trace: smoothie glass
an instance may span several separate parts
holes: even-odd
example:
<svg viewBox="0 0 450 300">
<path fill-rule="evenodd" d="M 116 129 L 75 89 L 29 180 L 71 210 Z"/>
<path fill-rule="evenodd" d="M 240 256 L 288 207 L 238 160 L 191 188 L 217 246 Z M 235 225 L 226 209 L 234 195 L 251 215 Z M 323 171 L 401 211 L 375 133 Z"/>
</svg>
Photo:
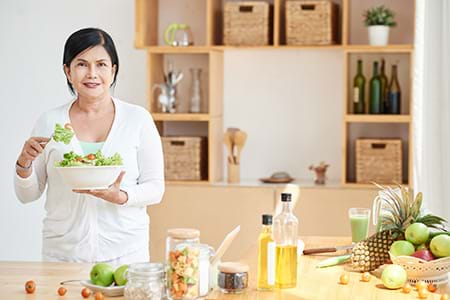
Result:
<svg viewBox="0 0 450 300">
<path fill-rule="evenodd" d="M 352 237 L 352 242 L 355 243 L 365 239 L 368 237 L 370 211 L 370 209 L 365 208 L 350 208 L 348 212 L 350 221 Z"/>
</svg>

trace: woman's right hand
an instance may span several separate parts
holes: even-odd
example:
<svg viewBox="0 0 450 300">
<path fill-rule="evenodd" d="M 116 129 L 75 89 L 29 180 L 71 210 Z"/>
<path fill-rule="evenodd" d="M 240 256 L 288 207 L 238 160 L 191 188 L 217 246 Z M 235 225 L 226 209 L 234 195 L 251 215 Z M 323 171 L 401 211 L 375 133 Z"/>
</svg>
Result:
<svg viewBox="0 0 450 300">
<path fill-rule="evenodd" d="M 38 157 L 40 153 L 42 153 L 46 145 L 50 139 L 51 138 L 45 137 L 31 137 L 25 142 L 17 162 L 21 167 L 25 168 L 29 168 L 34 160 Z M 21 174 L 20 173 L 18 172 L 20 176 Z"/>
</svg>

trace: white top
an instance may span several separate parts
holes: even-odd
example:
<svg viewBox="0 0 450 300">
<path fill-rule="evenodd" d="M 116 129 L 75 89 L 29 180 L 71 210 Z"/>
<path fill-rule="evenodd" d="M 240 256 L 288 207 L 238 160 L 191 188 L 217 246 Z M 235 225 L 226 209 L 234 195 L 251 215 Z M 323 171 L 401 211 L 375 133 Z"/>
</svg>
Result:
<svg viewBox="0 0 450 300">
<path fill-rule="evenodd" d="M 52 141 L 48 143 L 43 152 L 32 164 L 32 174 L 27 178 L 22 178 L 16 174 L 14 178 L 15 192 L 21 202 L 26 203 L 39 199 L 47 186 L 45 207 L 46 213 L 43 223 L 43 256 L 49 256 L 63 261 L 84 262 L 94 262 L 114 259 L 141 249 L 149 249 L 149 218 L 145 206 L 160 203 L 164 190 L 164 171 L 161 141 L 155 125 L 148 111 L 141 107 L 113 99 L 115 107 L 115 117 L 110 131 L 101 152 L 106 156 L 110 156 L 117 152 L 121 155 L 126 173 L 121 184 L 121 189 L 128 193 L 128 202 L 123 205 L 114 204 L 90 195 L 75 193 L 64 183 L 54 166 L 55 162 L 63 159 L 63 154 L 72 150 L 79 154 L 83 153 L 79 142 L 75 135 L 69 145 Z M 69 110 L 74 101 L 47 112 L 42 115 L 35 125 L 32 136 L 49 136 L 54 132 L 55 123 L 70 123 Z"/>
</svg>

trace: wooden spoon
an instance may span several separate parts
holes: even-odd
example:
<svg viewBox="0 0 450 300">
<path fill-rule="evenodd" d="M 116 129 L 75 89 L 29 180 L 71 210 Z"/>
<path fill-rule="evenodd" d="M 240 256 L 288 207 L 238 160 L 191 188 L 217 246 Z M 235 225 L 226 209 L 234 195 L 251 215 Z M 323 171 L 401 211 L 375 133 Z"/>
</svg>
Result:
<svg viewBox="0 0 450 300">
<path fill-rule="evenodd" d="M 234 144 L 235 144 L 237 148 L 236 163 L 237 164 L 241 163 L 240 162 L 240 153 L 245 144 L 247 137 L 247 136 L 246 132 L 242 131 L 236 131 L 234 134 Z"/>
<path fill-rule="evenodd" d="M 224 135 L 223 139 L 224 143 L 227 147 L 228 151 L 228 156 L 227 156 L 229 164 L 233 164 L 233 141 L 232 136 L 230 132 L 225 132 Z"/>
</svg>

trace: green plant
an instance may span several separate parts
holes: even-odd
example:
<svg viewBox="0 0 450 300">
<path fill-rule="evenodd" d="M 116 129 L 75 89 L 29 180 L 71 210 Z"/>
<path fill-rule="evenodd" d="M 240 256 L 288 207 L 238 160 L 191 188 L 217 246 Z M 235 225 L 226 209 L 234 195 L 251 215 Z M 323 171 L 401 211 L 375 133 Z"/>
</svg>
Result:
<svg viewBox="0 0 450 300">
<path fill-rule="evenodd" d="M 367 10 L 364 14 L 364 18 L 365 18 L 364 22 L 366 26 L 381 25 L 392 27 L 397 25 L 394 19 L 395 14 L 391 9 L 387 8 L 382 5 L 382 6 L 373 7 Z"/>
</svg>

